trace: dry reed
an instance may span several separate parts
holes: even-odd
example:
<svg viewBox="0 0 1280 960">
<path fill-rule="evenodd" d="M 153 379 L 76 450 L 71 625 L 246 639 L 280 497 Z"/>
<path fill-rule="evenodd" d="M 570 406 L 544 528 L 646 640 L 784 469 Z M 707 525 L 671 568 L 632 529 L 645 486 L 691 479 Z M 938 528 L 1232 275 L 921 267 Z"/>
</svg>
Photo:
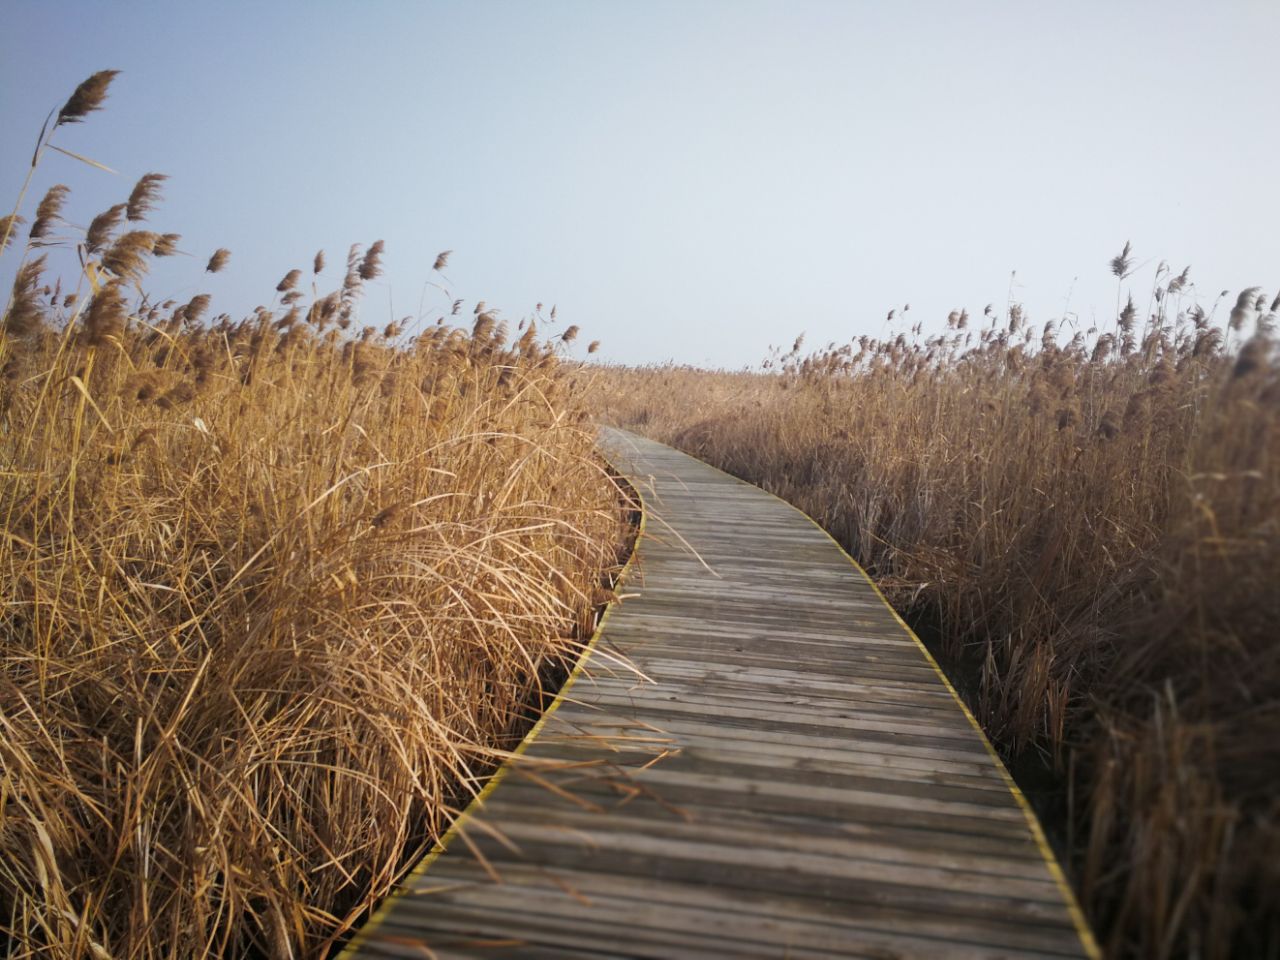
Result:
<svg viewBox="0 0 1280 960">
<path fill-rule="evenodd" d="M 400 345 L 370 332 L 355 341 L 339 331 L 354 321 L 361 285 L 380 271 L 381 242 L 352 259 L 342 288 L 278 317 L 263 308 L 243 321 L 202 320 L 211 298 L 154 306 L 137 288 L 154 256 L 176 246 L 176 235 L 118 229 L 152 210 L 160 177 L 149 173 L 126 204 L 101 213 L 75 241 L 86 265 L 74 298 L 48 290 L 43 258 L 24 259 L 0 331 L 0 787 L 0 939 L 11 957 L 321 956 L 438 836 L 520 729 L 591 627 L 625 528 L 616 489 L 597 458 L 581 397 L 547 343 L 507 344 L 497 326 L 475 335 L 440 324 Z M 112 75 L 106 70 L 82 85 L 58 116 L 72 123 L 101 106 Z M 40 205 L 47 239 L 66 199 L 64 190 Z M 218 249 L 206 269 L 222 270 L 230 254 Z"/>
</svg>

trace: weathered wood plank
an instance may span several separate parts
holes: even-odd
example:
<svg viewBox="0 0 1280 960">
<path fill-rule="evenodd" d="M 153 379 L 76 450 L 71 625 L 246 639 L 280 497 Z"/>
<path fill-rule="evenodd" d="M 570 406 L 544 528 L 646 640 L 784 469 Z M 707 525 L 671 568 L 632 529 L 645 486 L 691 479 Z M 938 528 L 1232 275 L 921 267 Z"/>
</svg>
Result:
<svg viewBox="0 0 1280 960">
<path fill-rule="evenodd" d="M 926 653 L 858 570 L 814 524 L 779 500 L 659 444 L 612 431 L 613 459 L 645 495 L 647 523 L 631 573 L 590 659 L 498 788 L 466 812 L 444 854 L 411 876 L 347 952 L 367 957 L 879 957 L 1083 957 L 1096 949 L 1004 770 Z"/>
</svg>

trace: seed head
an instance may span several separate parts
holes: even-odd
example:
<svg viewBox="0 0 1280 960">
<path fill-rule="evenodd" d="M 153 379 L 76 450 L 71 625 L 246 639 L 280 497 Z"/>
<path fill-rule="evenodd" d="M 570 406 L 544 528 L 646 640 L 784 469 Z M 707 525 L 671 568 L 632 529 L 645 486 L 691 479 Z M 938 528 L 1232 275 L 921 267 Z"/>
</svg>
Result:
<svg viewBox="0 0 1280 960">
<path fill-rule="evenodd" d="M 287 273 L 277 285 L 276 290 L 282 293 L 294 288 L 301 277 L 301 269 L 292 269 Z"/>
<path fill-rule="evenodd" d="M 121 203 L 111 207 L 94 217 L 86 233 L 85 247 L 87 252 L 91 254 L 98 253 L 107 243 L 111 236 L 121 223 L 126 209 L 126 204 Z"/>
<path fill-rule="evenodd" d="M 18 215 L 14 214 L 10 214 L 0 217 L 0 253 L 3 253 L 11 241 L 16 229 L 20 224 L 25 223 L 25 219 Z"/>
<path fill-rule="evenodd" d="M 495 324 L 495 317 L 493 313 L 486 311 L 478 315 L 473 326 L 472 337 L 476 340 L 483 340 L 488 338 L 492 334 Z"/>
<path fill-rule="evenodd" d="M 227 248 L 218 248 L 210 258 L 206 267 L 206 272 L 212 273 L 216 273 L 222 270 L 230 259 L 231 253 Z"/>
<path fill-rule="evenodd" d="M 185 320 L 192 325 L 196 324 L 207 310 L 211 301 L 211 295 L 206 293 L 197 295 L 190 300 L 183 309 Z"/>
<path fill-rule="evenodd" d="M 35 332 L 42 322 L 43 310 L 39 299 L 41 287 L 40 281 L 45 263 L 45 257 L 41 256 L 23 265 L 16 275 L 13 287 L 12 301 L 9 311 L 5 314 L 3 328 L 10 336 L 23 337 Z"/>
<path fill-rule="evenodd" d="M 147 271 L 146 256 L 152 253 L 158 239 L 157 235 L 149 231 L 136 230 L 126 233 L 119 237 L 103 255 L 101 261 L 103 267 L 120 279 L 138 281 Z"/>
<path fill-rule="evenodd" d="M 347 258 L 347 267 L 342 286 L 342 297 L 345 303 L 351 303 L 359 295 L 361 288 L 361 281 L 359 270 L 361 263 L 361 249 L 359 244 L 353 244 L 349 250 Z"/>
<path fill-rule="evenodd" d="M 1095 363 L 1104 363 L 1114 347 L 1115 341 L 1114 335 L 1108 333 L 1100 336 L 1095 344 L 1092 354 L 1091 360 Z"/>
<path fill-rule="evenodd" d="M 1122 311 L 1118 320 L 1118 327 L 1123 333 L 1128 334 L 1133 330 L 1136 318 L 1136 308 L 1132 296 L 1128 296 L 1126 305 Z"/>
<path fill-rule="evenodd" d="M 1257 299 L 1261 292 L 1261 287 L 1252 287 L 1246 289 L 1239 294 L 1235 305 L 1231 312 L 1229 320 L 1229 328 L 1234 331 L 1239 331 L 1247 320 L 1255 312 Z"/>
<path fill-rule="evenodd" d="M 323 329 L 336 315 L 340 306 L 340 298 L 337 292 L 329 294 L 312 304 L 308 311 L 307 322 L 319 329 Z"/>
<path fill-rule="evenodd" d="M 374 279 L 381 274 L 380 259 L 383 253 L 385 245 L 383 240 L 378 240 L 373 243 L 365 254 L 358 271 L 360 278 L 365 281 Z"/>
<path fill-rule="evenodd" d="M 433 266 L 433 270 L 438 271 L 443 270 L 447 265 L 449 257 L 453 251 L 451 250 L 447 250 L 438 254 Z"/>
<path fill-rule="evenodd" d="M 127 205 L 127 220 L 132 221 L 138 221 L 144 219 L 146 214 L 154 208 L 160 196 L 160 185 L 169 177 L 158 173 L 147 173 L 140 178 L 130 195 Z"/>
<path fill-rule="evenodd" d="M 1126 277 L 1130 271 L 1133 261 L 1131 254 L 1131 244 L 1127 240 L 1121 253 L 1111 259 L 1110 264 L 1111 272 L 1118 278 L 1122 279 Z"/>
<path fill-rule="evenodd" d="M 516 344 L 517 349 L 522 353 L 528 354 L 534 349 L 536 342 L 536 338 L 537 328 L 535 323 L 530 322 L 527 328 Z"/>
<path fill-rule="evenodd" d="M 103 70 L 95 73 L 79 85 L 59 112 L 55 126 L 82 121 L 86 115 L 101 108 L 106 98 L 110 83 L 120 71 L 114 70 Z"/>
<path fill-rule="evenodd" d="M 62 184 L 56 184 L 50 188 L 37 207 L 36 216 L 29 233 L 29 237 L 34 240 L 38 240 L 47 236 L 54 222 L 60 218 L 62 209 L 70 188 Z"/>
<path fill-rule="evenodd" d="M 164 233 L 157 237 L 152 253 L 156 257 L 164 257 L 171 256 L 177 252 L 177 246 L 181 239 L 181 235 L 174 233 Z"/>
<path fill-rule="evenodd" d="M 120 292 L 120 281 L 115 281 L 104 286 L 95 293 L 84 316 L 84 325 L 87 345 L 91 347 L 99 347 L 107 345 L 112 338 L 118 338 L 122 335 L 127 314 L 124 298 Z"/>
</svg>

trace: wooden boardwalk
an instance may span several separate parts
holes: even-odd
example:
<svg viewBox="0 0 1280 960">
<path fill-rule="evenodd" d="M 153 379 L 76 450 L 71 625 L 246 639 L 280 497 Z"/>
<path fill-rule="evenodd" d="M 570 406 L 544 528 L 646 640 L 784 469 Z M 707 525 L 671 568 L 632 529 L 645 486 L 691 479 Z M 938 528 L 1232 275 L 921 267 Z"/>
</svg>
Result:
<svg viewBox="0 0 1280 960">
<path fill-rule="evenodd" d="M 646 528 L 620 604 L 611 610 L 587 660 L 520 755 L 446 839 L 447 852 L 427 858 L 347 948 L 350 956 L 563 958 L 1076 957 L 1096 955 L 1096 948 L 1025 803 L 934 663 L 857 567 L 808 518 L 770 495 L 660 444 L 608 430 L 610 456 L 645 496 Z"/>
</svg>

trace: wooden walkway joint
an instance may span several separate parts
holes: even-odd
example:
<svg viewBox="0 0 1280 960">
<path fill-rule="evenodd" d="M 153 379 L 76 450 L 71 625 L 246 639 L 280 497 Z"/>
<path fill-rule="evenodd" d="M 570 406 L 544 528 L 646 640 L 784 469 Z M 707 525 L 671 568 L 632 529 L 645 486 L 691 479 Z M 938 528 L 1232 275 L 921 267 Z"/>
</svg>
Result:
<svg viewBox="0 0 1280 960">
<path fill-rule="evenodd" d="M 673 449 L 610 429 L 604 436 L 612 461 L 643 493 L 647 526 L 622 589 L 628 598 L 608 612 L 587 659 L 496 785 L 467 810 L 439 853 L 427 858 L 360 932 L 346 954 L 369 958 L 433 957 L 591 958 L 1090 957 L 1098 951 L 1029 808 L 963 705 L 925 650 L 856 565 L 814 523 L 789 505 Z"/>
</svg>

